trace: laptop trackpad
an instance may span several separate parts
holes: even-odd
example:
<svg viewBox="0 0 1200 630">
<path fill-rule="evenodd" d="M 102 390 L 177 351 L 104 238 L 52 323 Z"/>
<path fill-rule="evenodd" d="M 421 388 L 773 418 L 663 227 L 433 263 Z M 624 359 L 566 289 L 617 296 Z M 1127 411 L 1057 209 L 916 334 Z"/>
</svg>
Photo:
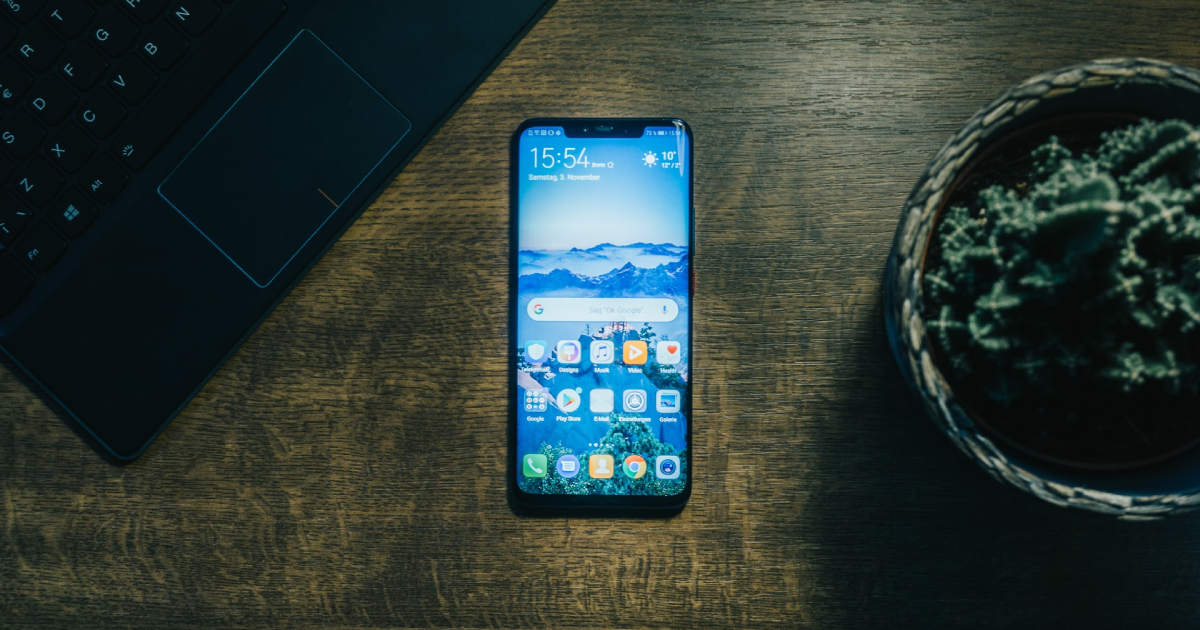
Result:
<svg viewBox="0 0 1200 630">
<path fill-rule="evenodd" d="M 409 121 L 310 31 L 303 29 L 159 186 L 159 194 L 260 288 L 268 286 L 355 191 L 411 128 Z"/>
</svg>

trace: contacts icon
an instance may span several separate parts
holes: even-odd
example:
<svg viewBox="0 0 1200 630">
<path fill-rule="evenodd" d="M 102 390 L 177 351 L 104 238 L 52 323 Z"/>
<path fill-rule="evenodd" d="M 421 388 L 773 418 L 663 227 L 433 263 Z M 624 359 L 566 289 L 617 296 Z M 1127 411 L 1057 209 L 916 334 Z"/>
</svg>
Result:
<svg viewBox="0 0 1200 630">
<path fill-rule="evenodd" d="M 593 478 L 607 479 L 613 477 L 614 463 L 614 458 L 610 455 L 593 455 L 588 458 L 589 468 L 589 475 Z"/>
</svg>

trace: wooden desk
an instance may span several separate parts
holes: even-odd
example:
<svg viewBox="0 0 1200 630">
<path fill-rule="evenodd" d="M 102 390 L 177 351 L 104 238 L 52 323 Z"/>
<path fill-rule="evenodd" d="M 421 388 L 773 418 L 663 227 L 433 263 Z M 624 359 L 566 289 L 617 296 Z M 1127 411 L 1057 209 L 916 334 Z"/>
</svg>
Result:
<svg viewBox="0 0 1200 630">
<path fill-rule="evenodd" d="M 1141 525 L 1055 508 L 1001 487 L 961 456 L 921 413 L 900 379 L 882 334 L 880 281 L 900 207 L 925 163 L 967 116 L 1006 87 L 1036 73 L 1092 58 L 1135 54 L 1200 66 L 1200 7 L 1175 1 L 1081 0 L 1046 2 L 702 2 L 561 0 L 138 462 L 123 468 L 103 462 L 9 362 L 0 373 L 0 627 L 119 628 L 503 626 L 1122 627 L 1175 627 L 1197 623 L 1200 533 L 1194 517 Z M 670 520 L 518 519 L 506 504 L 507 141 L 514 127 L 528 116 L 675 115 L 689 120 L 696 132 L 695 487 L 690 506 Z"/>
</svg>

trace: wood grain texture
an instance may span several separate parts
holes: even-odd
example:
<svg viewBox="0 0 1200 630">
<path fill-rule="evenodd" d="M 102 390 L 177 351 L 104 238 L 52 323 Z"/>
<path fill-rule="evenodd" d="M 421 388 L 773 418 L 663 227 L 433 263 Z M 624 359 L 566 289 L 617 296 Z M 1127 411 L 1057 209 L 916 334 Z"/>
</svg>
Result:
<svg viewBox="0 0 1200 630">
<path fill-rule="evenodd" d="M 1200 6 L 1166 0 L 811 2 L 773 1 L 561 0 L 154 444 L 131 466 L 103 462 L 11 362 L 0 366 L 0 628 L 124 628 L 496 626 L 1015 627 L 1178 627 L 1197 624 L 1200 538 L 1194 518 L 1138 525 L 1054 508 L 993 483 L 938 435 L 900 379 L 883 336 L 879 283 L 900 207 L 922 167 L 962 121 L 1006 87 L 1039 72 L 1093 58 L 1135 55 L 1200 66 Z M 533 116 L 683 116 L 695 129 L 697 227 L 695 329 L 694 493 L 689 507 L 670 520 L 517 518 L 506 503 L 507 141 L 518 122 Z"/>
</svg>

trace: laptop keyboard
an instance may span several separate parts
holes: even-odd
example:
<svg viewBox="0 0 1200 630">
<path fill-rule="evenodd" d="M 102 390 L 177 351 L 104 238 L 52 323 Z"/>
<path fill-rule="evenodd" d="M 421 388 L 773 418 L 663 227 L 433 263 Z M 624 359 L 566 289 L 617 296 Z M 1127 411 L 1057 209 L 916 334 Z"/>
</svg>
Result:
<svg viewBox="0 0 1200 630">
<path fill-rule="evenodd" d="M 146 165 L 209 94 L 287 9 L 281 0 L 0 0 L 0 89 L 0 317 L 14 309 L 44 273 L 51 271 L 77 238 L 84 235 L 107 206 L 118 200 L 133 176 Z"/>
</svg>

